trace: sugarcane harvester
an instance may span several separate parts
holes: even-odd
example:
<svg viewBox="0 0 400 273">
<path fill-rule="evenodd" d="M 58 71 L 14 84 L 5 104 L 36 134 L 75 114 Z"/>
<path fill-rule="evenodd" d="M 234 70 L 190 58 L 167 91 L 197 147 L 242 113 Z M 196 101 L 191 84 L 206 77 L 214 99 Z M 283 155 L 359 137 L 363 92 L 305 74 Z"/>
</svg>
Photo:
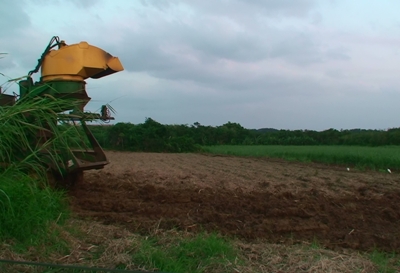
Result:
<svg viewBox="0 0 400 273">
<path fill-rule="evenodd" d="M 74 125 L 79 127 L 86 139 L 86 145 L 77 149 L 71 148 L 68 152 L 60 151 L 58 162 L 51 160 L 47 161 L 49 173 L 53 174 L 55 179 L 64 187 L 71 187 L 83 179 L 84 170 L 100 169 L 109 163 L 103 150 L 87 125 L 87 121 L 101 120 L 108 121 L 115 118 L 110 116 L 110 112 L 106 105 L 102 105 L 100 113 L 93 113 L 85 112 L 84 108 L 91 99 L 86 92 L 85 80 L 89 78 L 98 79 L 120 71 L 125 70 L 118 58 L 97 47 L 90 45 L 86 42 L 68 45 L 54 35 L 39 60 L 35 69 L 29 72 L 26 79 L 19 81 L 19 100 L 35 99 L 46 96 L 61 100 L 71 100 L 76 102 L 57 112 L 53 122 L 59 122 L 60 118 L 68 120 Z M 44 143 L 54 135 L 50 130 L 39 130 L 35 140 L 37 144 Z M 1 94 L 0 105 L 12 105 L 15 101 L 15 96 Z M 40 81 L 34 83 L 31 76 L 41 69 Z M 41 152 L 46 153 L 45 149 Z"/>
</svg>

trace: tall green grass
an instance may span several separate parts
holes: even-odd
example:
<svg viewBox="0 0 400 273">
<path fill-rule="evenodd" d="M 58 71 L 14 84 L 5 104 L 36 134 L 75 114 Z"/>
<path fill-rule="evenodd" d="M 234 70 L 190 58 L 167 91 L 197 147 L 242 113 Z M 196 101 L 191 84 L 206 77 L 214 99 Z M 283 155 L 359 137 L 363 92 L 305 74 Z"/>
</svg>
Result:
<svg viewBox="0 0 400 273">
<path fill-rule="evenodd" d="M 67 106 L 73 105 L 72 101 L 58 100 L 51 97 L 44 97 L 31 100 L 20 99 L 14 106 L 6 106 L 0 107 L 0 240 L 7 240 L 32 243 L 46 237 L 50 224 L 62 221 L 68 214 L 68 210 L 63 193 L 48 187 L 46 182 L 48 170 L 45 163 L 53 162 L 56 166 L 62 161 L 60 155 L 69 151 L 69 130 L 61 130 L 55 115 Z M 39 145 L 36 141 L 36 135 L 39 130 L 47 130 L 55 134 L 53 138 Z M 46 150 L 45 156 L 41 151 Z M 75 130 L 73 125 L 70 130 Z"/>
<path fill-rule="evenodd" d="M 364 169 L 383 170 L 389 169 L 400 170 L 400 146 L 367 147 L 355 146 L 279 146 L 275 145 L 253 146 L 246 146 L 223 145 L 219 146 L 212 146 L 204 147 L 205 151 L 216 154 L 223 154 L 241 156 L 258 157 L 281 158 L 287 160 L 293 160 L 307 162 L 317 162 L 331 164 L 335 164 Z"/>
<path fill-rule="evenodd" d="M 48 227 L 51 222 L 62 222 L 68 215 L 68 208 L 63 195 L 61 192 L 57 192 L 49 188 L 40 188 L 37 181 L 33 181 L 29 175 L 15 173 L 15 175 L 0 175 L 1 184 L 0 187 L 0 239 L 9 239 L 24 243 L 35 243 L 47 236 Z"/>
</svg>

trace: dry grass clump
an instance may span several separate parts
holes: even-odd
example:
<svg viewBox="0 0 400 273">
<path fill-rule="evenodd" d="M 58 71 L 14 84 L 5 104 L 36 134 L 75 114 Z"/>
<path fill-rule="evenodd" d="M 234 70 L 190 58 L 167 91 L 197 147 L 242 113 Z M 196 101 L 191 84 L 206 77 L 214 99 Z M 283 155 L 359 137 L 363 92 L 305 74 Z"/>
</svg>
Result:
<svg viewBox="0 0 400 273">
<path fill-rule="evenodd" d="M 68 265 L 76 265 L 100 268 L 115 268 L 122 265 L 123 268 L 130 269 L 138 269 L 133 263 L 129 254 L 140 241 L 140 236 L 133 234 L 122 228 L 116 226 L 106 225 L 97 222 L 91 221 L 72 219 L 67 222 L 64 227 L 53 226 L 53 231 L 58 234 L 58 240 L 54 241 L 52 245 L 47 244 L 31 247 L 28 251 L 20 252 L 10 245 L 4 244 L 0 246 L 0 257 L 4 259 L 22 261 L 35 261 L 49 263 Z M 18 268 L 16 272 L 37 272 L 38 268 L 34 269 L 28 266 L 14 266 L 12 267 L 7 267 L 8 272 Z M 25 271 L 18 271 L 22 267 Z M 31 268 L 31 271 L 27 270 Z"/>
<path fill-rule="evenodd" d="M 87 220 L 72 219 L 68 221 L 65 228 L 54 226 L 53 231 L 58 234 L 59 240 L 52 245 L 33 247 L 27 252 L 22 254 L 9 245 L 3 243 L 0 247 L 0 256 L 4 259 L 37 261 L 61 264 L 81 265 L 100 268 L 114 268 L 134 270 L 151 270 L 158 271 L 159 268 L 138 262 L 135 258 L 144 248 L 149 246 L 147 242 L 157 242 L 151 245 L 153 250 L 161 252 L 175 246 L 180 242 L 188 242 L 198 236 L 192 233 L 174 230 L 162 230 L 156 225 L 148 236 L 134 234 L 121 227 L 103 224 Z M 201 272 L 277 272 L 281 273 L 288 272 L 361 272 L 365 273 L 380 272 L 396 272 L 394 268 L 384 271 L 371 261 L 366 254 L 361 254 L 353 250 L 344 249 L 336 251 L 324 249 L 315 243 L 306 243 L 289 245 L 281 244 L 272 244 L 262 241 L 251 243 L 235 240 L 231 243 L 237 254 L 235 261 L 227 260 L 224 266 L 211 265 L 203 268 Z M 41 272 L 31 267 L 23 266 L 7 267 L 7 272 Z M 43 252 L 45 248 L 48 252 Z"/>
<path fill-rule="evenodd" d="M 241 249 L 242 258 L 246 261 L 246 265 L 241 268 L 241 272 L 277 272 L 281 273 L 288 272 L 340 272 L 344 273 L 349 272 L 361 272 L 366 273 L 373 272 L 377 272 L 376 266 L 372 262 L 355 251 L 349 250 L 343 250 L 340 252 L 328 250 L 306 243 L 295 245 L 289 245 L 271 244 L 264 242 L 249 244 L 247 243 L 237 242 L 237 246 Z"/>
</svg>

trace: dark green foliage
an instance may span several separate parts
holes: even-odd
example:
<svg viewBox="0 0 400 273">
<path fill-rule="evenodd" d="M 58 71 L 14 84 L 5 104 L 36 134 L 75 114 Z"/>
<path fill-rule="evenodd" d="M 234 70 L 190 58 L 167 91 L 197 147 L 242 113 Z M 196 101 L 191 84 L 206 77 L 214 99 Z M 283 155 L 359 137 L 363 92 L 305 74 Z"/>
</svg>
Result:
<svg viewBox="0 0 400 273">
<path fill-rule="evenodd" d="M 91 126 L 90 128 L 102 146 L 107 149 L 154 152 L 192 152 L 201 151 L 201 146 L 222 145 L 291 145 L 295 146 L 312 145 L 341 145 L 364 146 L 377 146 L 400 145 L 400 129 L 396 128 L 387 130 L 364 130 L 360 129 L 348 130 L 342 130 L 330 129 L 319 132 L 310 130 L 286 130 L 266 129 L 252 130 L 244 128 L 240 124 L 229 122 L 220 126 L 204 126 L 197 122 L 192 125 L 164 125 L 159 123 L 151 118 L 147 118 L 143 124 L 119 123 L 108 126 Z"/>
<path fill-rule="evenodd" d="M 196 144 L 190 128 L 184 125 L 163 125 L 148 117 L 145 122 L 145 123 L 136 125 L 129 123 L 118 123 L 112 126 L 91 126 L 90 129 L 103 147 L 103 148 L 134 151 L 161 152 L 193 152 L 198 151 L 202 148 Z"/>
</svg>

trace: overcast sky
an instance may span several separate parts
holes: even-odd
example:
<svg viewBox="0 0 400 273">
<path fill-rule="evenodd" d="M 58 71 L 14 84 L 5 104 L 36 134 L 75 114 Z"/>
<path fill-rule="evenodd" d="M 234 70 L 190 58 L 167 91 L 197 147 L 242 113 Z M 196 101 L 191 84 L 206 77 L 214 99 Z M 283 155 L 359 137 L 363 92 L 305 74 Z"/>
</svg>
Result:
<svg viewBox="0 0 400 273">
<path fill-rule="evenodd" d="M 103 104 L 110 103 L 117 111 L 116 122 L 142 123 L 148 116 L 164 124 L 191 124 L 198 122 L 204 125 L 221 125 L 229 121 L 239 123 L 247 128 L 308 129 L 316 130 L 361 128 L 366 129 L 386 129 L 400 126 L 400 16 L 400 1 L 390 0 L 189 0 L 67 0 L 0 0 L 0 52 L 8 53 L 0 62 L 0 72 L 11 78 L 21 77 L 35 67 L 38 59 L 52 36 L 57 35 L 69 45 L 83 41 L 101 48 L 120 59 L 126 70 L 98 80 L 88 79 L 87 89 L 92 101 L 86 110 L 95 111 Z M 15 84 L 7 92 L 15 92 L 19 89 Z M 0 85 L 8 79 L 0 76 Z"/>
</svg>

